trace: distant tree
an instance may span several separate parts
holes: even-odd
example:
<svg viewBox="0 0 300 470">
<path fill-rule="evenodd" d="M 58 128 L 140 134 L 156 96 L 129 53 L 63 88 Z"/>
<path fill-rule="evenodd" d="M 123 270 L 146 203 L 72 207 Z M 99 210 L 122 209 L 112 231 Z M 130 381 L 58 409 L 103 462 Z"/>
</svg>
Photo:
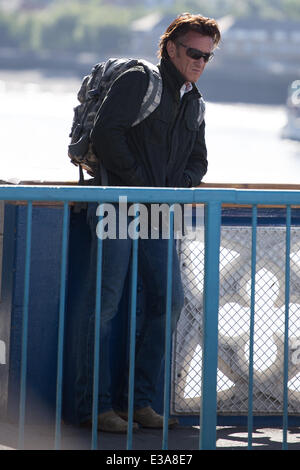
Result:
<svg viewBox="0 0 300 470">
<path fill-rule="evenodd" d="M 126 54 L 131 38 L 130 26 L 132 21 L 143 16 L 150 11 L 159 10 L 164 14 L 175 16 L 184 11 L 188 11 L 218 18 L 228 14 L 232 14 L 239 17 L 252 16 L 277 19 L 285 19 L 300 20 L 300 0 L 185 0 L 159 1 L 114 0 L 114 2 L 106 0 L 23 0 L 23 5 L 34 5 L 41 8 L 30 10 L 18 9 L 13 12 L 3 12 L 0 5 L 0 47 L 17 47 L 29 50 L 63 50 L 71 52 L 88 51 L 103 54 L 109 53 L 118 54 Z"/>
<path fill-rule="evenodd" d="M 14 24 L 12 20 L 11 16 L 5 13 L 0 10 L 0 43 L 2 47 L 14 47 L 18 45 L 18 41 L 16 37 L 14 36 L 13 32 L 13 28 Z"/>
</svg>

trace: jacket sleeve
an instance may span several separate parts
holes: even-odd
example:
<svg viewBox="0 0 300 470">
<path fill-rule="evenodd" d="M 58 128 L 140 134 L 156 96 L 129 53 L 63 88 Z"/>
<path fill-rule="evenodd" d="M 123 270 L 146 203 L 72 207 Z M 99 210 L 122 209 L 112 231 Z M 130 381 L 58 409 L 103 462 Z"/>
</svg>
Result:
<svg viewBox="0 0 300 470">
<path fill-rule="evenodd" d="M 131 152 L 127 142 L 126 133 L 138 116 L 139 110 L 148 87 L 148 78 L 145 71 L 142 67 L 137 67 L 126 72 L 115 81 L 97 114 L 94 127 L 91 134 L 91 141 L 97 156 L 108 171 L 119 176 L 126 185 L 141 186 L 144 184 L 143 172 L 141 168 Z"/>
<path fill-rule="evenodd" d="M 204 175 L 206 174 L 208 165 L 207 156 L 207 150 L 205 140 L 205 122 L 204 120 L 200 126 L 195 144 L 187 163 L 187 165 L 184 171 L 183 180 L 183 187 L 190 187 L 199 185 Z"/>
</svg>

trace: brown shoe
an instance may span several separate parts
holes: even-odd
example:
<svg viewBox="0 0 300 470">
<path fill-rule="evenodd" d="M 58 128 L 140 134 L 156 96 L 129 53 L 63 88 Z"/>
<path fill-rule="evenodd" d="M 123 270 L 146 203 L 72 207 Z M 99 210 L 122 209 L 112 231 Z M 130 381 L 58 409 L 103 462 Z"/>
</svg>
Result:
<svg viewBox="0 0 300 470">
<path fill-rule="evenodd" d="M 107 411 L 98 415 L 98 420 L 97 427 L 98 431 L 101 431 L 115 433 L 123 433 L 121 434 L 127 433 L 128 427 L 128 423 L 112 410 Z M 81 424 L 82 427 L 91 427 L 93 421 L 89 420 Z M 132 426 L 133 431 L 137 431 L 138 427 L 137 423 L 133 423 L 133 428 Z"/>
<path fill-rule="evenodd" d="M 146 428 L 154 428 L 159 429 L 163 428 L 163 420 L 164 422 L 163 416 L 158 414 L 149 406 L 142 408 L 134 411 L 133 419 L 137 423 Z M 177 418 L 169 418 L 168 425 L 169 429 L 175 427 L 178 423 Z M 127 412 L 117 411 L 118 415 L 124 420 L 128 419 Z"/>
</svg>

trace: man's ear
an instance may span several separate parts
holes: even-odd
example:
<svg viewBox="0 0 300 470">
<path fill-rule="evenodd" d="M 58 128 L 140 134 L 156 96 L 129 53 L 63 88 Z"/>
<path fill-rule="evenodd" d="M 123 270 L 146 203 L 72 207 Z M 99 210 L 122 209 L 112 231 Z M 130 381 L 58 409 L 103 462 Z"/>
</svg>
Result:
<svg viewBox="0 0 300 470">
<path fill-rule="evenodd" d="M 175 56 L 176 52 L 176 46 L 174 42 L 170 40 L 169 40 L 166 45 L 166 47 L 169 57 L 172 58 Z"/>
</svg>

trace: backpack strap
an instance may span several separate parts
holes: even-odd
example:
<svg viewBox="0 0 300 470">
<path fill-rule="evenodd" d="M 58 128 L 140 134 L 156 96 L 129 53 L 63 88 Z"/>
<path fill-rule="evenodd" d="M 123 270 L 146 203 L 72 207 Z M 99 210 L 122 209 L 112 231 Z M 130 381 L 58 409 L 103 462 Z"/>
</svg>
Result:
<svg viewBox="0 0 300 470">
<path fill-rule="evenodd" d="M 202 123 L 205 117 L 206 105 L 204 100 L 202 96 L 199 99 L 199 107 L 198 120 L 199 128 Z"/>
<path fill-rule="evenodd" d="M 161 99 L 163 85 L 162 82 L 162 78 L 159 69 L 148 61 L 140 59 L 138 63 L 142 65 L 147 73 L 149 79 L 148 88 L 141 105 L 140 109 L 139 114 L 136 120 L 131 126 L 135 126 L 145 119 L 157 108 L 160 103 Z"/>
<path fill-rule="evenodd" d="M 79 180 L 78 184 L 82 186 L 83 185 L 85 184 L 84 173 L 83 174 L 83 169 L 81 164 L 78 165 L 79 171 Z"/>
</svg>

